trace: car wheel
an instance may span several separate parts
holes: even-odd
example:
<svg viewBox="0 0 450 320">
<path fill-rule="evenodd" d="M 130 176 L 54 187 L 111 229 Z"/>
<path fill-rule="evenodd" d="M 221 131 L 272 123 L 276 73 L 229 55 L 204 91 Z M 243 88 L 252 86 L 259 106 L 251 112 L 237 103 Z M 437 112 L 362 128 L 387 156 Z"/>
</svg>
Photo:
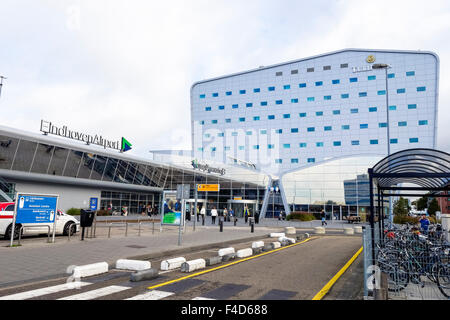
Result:
<svg viewBox="0 0 450 320">
<path fill-rule="evenodd" d="M 69 222 L 64 226 L 63 235 L 65 235 L 66 236 L 70 234 L 71 236 L 76 233 L 76 227 L 74 223 L 73 222 Z"/>
<path fill-rule="evenodd" d="M 19 238 L 19 233 L 21 229 L 21 225 L 15 225 L 14 232 L 14 240 L 15 240 Z M 12 225 L 9 225 L 5 233 L 5 239 L 6 239 L 10 240 L 11 238 Z M 23 235 L 23 230 L 22 233 Z"/>
</svg>

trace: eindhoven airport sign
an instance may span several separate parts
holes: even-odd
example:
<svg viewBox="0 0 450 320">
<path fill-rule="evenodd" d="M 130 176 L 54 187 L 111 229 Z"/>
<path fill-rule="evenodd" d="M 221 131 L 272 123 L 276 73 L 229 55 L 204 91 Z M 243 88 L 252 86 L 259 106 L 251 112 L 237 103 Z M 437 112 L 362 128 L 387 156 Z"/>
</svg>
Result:
<svg viewBox="0 0 450 320">
<path fill-rule="evenodd" d="M 51 134 L 67 138 L 84 142 L 89 145 L 89 144 L 93 144 L 101 146 L 105 148 L 115 149 L 124 152 L 130 150 L 132 145 L 123 137 L 121 141 L 117 140 L 109 140 L 105 139 L 100 135 L 93 135 L 82 132 L 71 130 L 66 126 L 59 127 L 55 126 L 52 122 L 41 120 L 41 126 L 40 131 L 46 135 Z"/>
<path fill-rule="evenodd" d="M 193 160 L 192 160 L 191 164 L 193 168 L 198 170 L 210 173 L 217 173 L 223 176 L 224 174 L 225 176 L 226 170 L 223 168 L 218 168 L 212 167 L 207 164 L 203 164 L 199 163 L 197 159 Z"/>
</svg>

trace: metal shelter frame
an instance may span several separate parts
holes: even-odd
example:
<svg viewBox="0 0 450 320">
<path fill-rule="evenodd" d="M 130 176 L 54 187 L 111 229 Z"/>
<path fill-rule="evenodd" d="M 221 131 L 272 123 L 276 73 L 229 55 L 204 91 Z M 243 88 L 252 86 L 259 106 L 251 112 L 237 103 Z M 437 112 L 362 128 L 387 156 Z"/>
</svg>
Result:
<svg viewBox="0 0 450 320">
<path fill-rule="evenodd" d="M 440 197 L 439 191 L 450 191 L 450 154 L 434 149 L 419 148 L 403 150 L 392 154 L 379 161 L 374 167 L 368 169 L 370 190 L 370 214 L 369 219 L 371 228 L 372 260 L 374 266 L 376 261 L 375 236 L 379 236 L 381 242 L 383 238 L 384 222 L 385 217 L 383 208 L 384 206 L 384 198 L 394 196 L 416 196 L 421 197 L 426 194 L 420 193 L 411 193 L 408 191 L 429 191 L 428 197 Z M 375 234 L 376 222 L 378 222 L 378 229 L 379 235 Z M 405 186 L 399 185 L 404 183 L 416 185 L 414 186 Z M 376 189 L 376 199 L 374 199 L 375 195 L 374 189 Z M 405 190 L 409 193 L 402 194 Z M 394 191 L 398 193 L 391 193 Z"/>
</svg>

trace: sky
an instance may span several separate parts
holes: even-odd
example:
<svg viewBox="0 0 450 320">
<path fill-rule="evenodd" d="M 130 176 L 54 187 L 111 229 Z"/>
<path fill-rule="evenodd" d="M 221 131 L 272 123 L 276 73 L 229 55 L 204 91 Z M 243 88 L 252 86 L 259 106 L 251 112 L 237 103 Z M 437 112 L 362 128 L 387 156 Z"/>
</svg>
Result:
<svg viewBox="0 0 450 320">
<path fill-rule="evenodd" d="M 0 75 L 5 77 L 0 103 L 0 124 L 38 133 L 41 119 L 91 134 L 99 134 L 114 141 L 124 136 L 134 145 L 130 153 L 146 157 L 150 149 L 191 149 L 190 88 L 197 81 L 348 48 L 359 48 L 434 51 L 440 58 L 438 149 L 450 152 L 450 71 L 450 1 L 381 0 L 373 1 L 351 0 L 279 1 L 253 0 L 128 1 L 112 0 L 0 0 Z"/>
</svg>

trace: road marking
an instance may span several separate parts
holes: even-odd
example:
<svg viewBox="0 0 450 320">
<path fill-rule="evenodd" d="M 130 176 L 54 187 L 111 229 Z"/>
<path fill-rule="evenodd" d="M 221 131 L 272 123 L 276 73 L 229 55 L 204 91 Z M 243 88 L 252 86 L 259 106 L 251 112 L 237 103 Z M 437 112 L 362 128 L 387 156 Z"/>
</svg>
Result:
<svg viewBox="0 0 450 320">
<path fill-rule="evenodd" d="M 110 286 L 94 290 L 93 290 L 79 294 L 66 297 L 58 299 L 59 300 L 89 300 L 108 295 L 130 289 L 130 287 L 118 286 L 113 286 Z"/>
<path fill-rule="evenodd" d="M 335 283 L 343 274 L 354 261 L 360 255 L 363 250 L 362 246 L 353 256 L 328 283 L 314 296 L 312 300 L 320 300 L 328 293 L 331 288 Z"/>
<path fill-rule="evenodd" d="M 295 246 L 302 244 L 306 242 L 318 238 L 316 237 L 312 237 L 297 243 L 276 249 L 266 252 L 253 256 L 249 257 L 236 261 L 220 266 L 202 271 L 176 279 L 172 280 L 152 286 L 147 288 L 147 289 L 152 290 L 158 288 L 177 282 L 187 279 L 191 278 L 211 272 L 225 268 L 230 266 L 250 260 L 255 259 L 262 256 L 277 252 Z"/>
<path fill-rule="evenodd" d="M 152 291 L 142 294 L 126 299 L 124 300 L 159 300 L 175 294 L 176 293 L 163 291 L 156 290 L 152 290 Z"/>
<path fill-rule="evenodd" d="M 59 285 L 32 290 L 15 294 L 0 297 L 0 300 L 23 300 L 41 296 L 55 293 L 67 290 L 75 289 L 81 287 L 92 284 L 87 282 L 72 282 L 70 283 L 66 283 Z"/>
<path fill-rule="evenodd" d="M 216 299 L 201 297 L 197 297 L 195 298 L 191 299 L 193 300 L 214 300 Z"/>
</svg>

